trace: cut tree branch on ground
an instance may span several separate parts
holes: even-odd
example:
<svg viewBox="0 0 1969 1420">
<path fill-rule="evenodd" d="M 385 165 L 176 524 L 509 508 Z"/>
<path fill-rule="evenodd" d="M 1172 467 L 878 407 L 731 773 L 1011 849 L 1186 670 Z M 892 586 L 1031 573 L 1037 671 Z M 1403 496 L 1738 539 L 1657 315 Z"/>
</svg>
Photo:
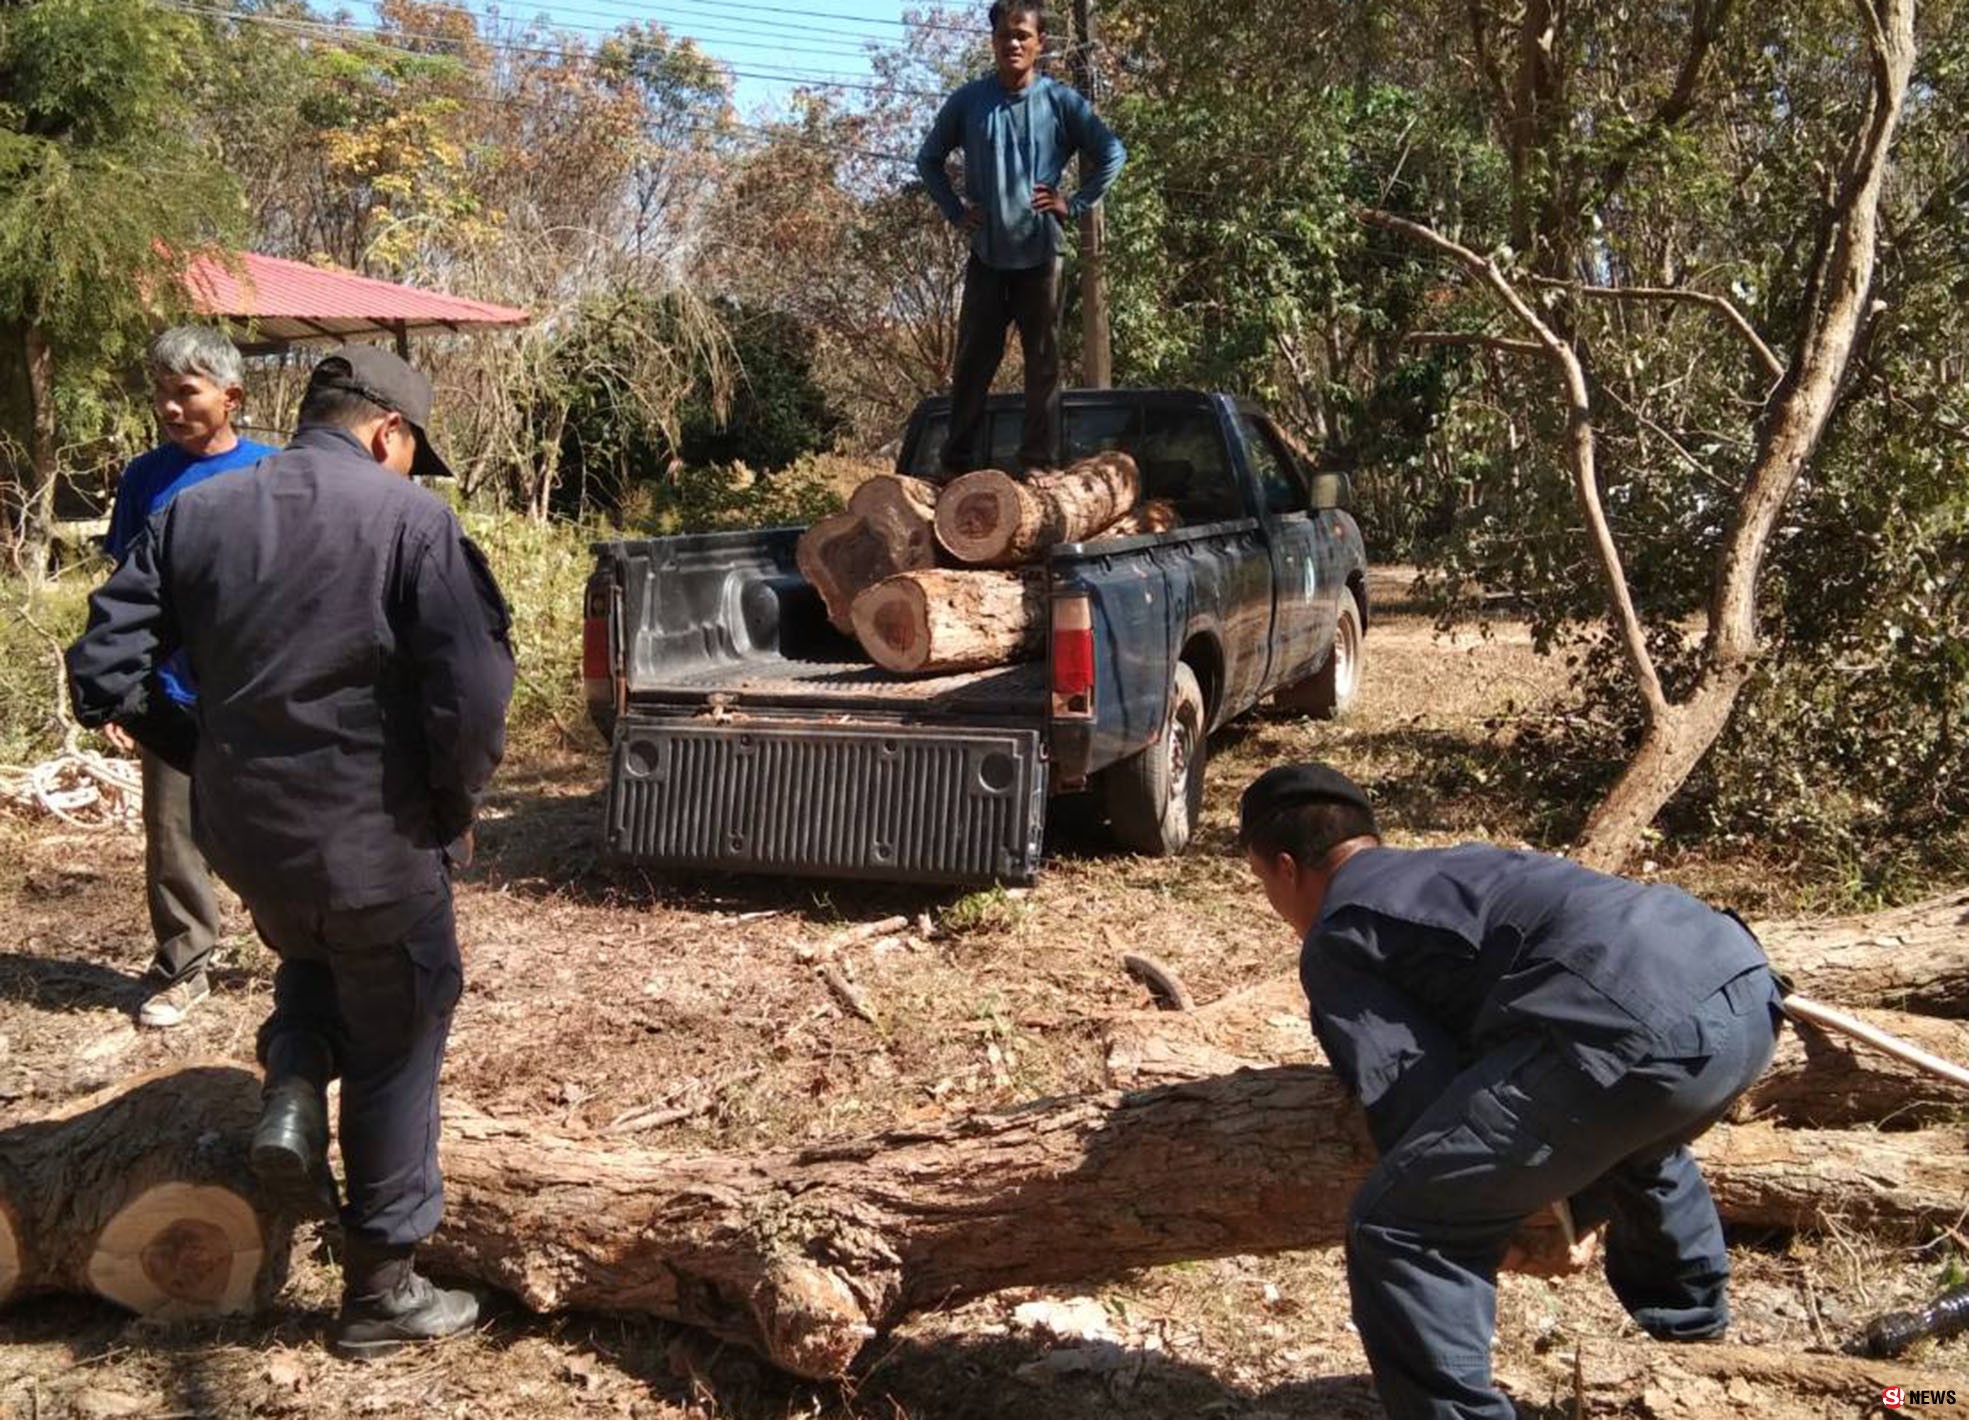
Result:
<svg viewBox="0 0 1969 1420">
<path fill-rule="evenodd" d="M 1294 1067 L 1139 1091 L 1035 1101 L 1018 1109 L 806 1148 L 684 1155 L 550 1137 L 536 1126 L 452 1110 L 444 1125 L 447 1219 L 425 1252 L 432 1268 L 502 1288 L 536 1311 L 571 1309 L 649 1315 L 693 1325 L 755 1348 L 785 1370 L 817 1378 L 844 1374 L 867 1342 L 917 1312 L 1010 1287 L 1093 1282 L 1168 1262 L 1334 1245 L 1342 1239 L 1349 1200 L 1375 1157 L 1355 1106 L 1328 1070 Z M 200 1142 L 221 1119 L 229 1146 L 245 1139 L 260 1095 L 255 1071 L 209 1067 L 146 1079 L 80 1114 L 0 1132 L 8 1226 L 25 1250 L 17 1290 L 88 1290 L 89 1270 L 62 1262 L 93 1251 L 97 1226 L 128 1194 L 132 1168 L 154 1183 L 198 1165 Z M 1762 1124 L 1717 1127 L 1697 1147 L 1725 1220 L 1786 1229 L 1847 1222 L 1903 1230 L 1953 1222 L 1969 1189 L 1968 1135 L 1956 1128 L 1893 1134 L 1789 1130 Z"/>
</svg>

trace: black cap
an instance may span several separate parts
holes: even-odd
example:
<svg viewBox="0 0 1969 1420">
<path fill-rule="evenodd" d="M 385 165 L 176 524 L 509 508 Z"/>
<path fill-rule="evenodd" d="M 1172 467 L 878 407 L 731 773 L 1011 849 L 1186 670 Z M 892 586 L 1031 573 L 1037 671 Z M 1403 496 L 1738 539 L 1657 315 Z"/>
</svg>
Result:
<svg viewBox="0 0 1969 1420">
<path fill-rule="evenodd" d="M 1325 801 L 1358 807 L 1372 816 L 1373 806 L 1365 792 L 1347 776 L 1325 764 L 1307 763 L 1272 767 L 1247 787 L 1240 800 L 1238 841 L 1241 847 L 1247 845 L 1254 827 L 1285 810 Z"/>
<path fill-rule="evenodd" d="M 428 378 L 390 351 L 374 345 L 346 345 L 330 351 L 317 363 L 310 375 L 309 389 L 334 389 L 352 393 L 383 409 L 400 414 L 416 435 L 417 450 L 411 471 L 413 477 L 449 477 L 451 471 L 432 446 L 427 430 L 433 407 L 433 390 Z"/>
</svg>

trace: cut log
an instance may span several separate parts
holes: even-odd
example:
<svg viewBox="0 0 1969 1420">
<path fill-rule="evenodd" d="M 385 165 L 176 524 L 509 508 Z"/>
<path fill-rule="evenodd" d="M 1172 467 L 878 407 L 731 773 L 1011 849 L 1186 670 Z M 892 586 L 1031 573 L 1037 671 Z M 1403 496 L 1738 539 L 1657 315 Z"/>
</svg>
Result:
<svg viewBox="0 0 1969 1420">
<path fill-rule="evenodd" d="M 1013 572 L 935 569 L 898 574 L 863 592 L 854 600 L 852 627 L 865 652 L 881 667 L 899 673 L 947 673 L 1013 663 L 1034 656 L 1042 646 L 1046 623 L 1042 579 Z"/>
<path fill-rule="evenodd" d="M 1844 1036 L 1792 1022 L 1780 1034 L 1773 1062 L 1732 1111 L 1737 1120 L 1771 1119 L 1789 1126 L 1824 1129 L 1860 1125 L 1902 1129 L 1961 1118 L 1969 1107 L 1969 1092 Z M 1129 1088 L 1176 1082 L 1271 1065 L 1324 1063 L 1308 1024 L 1303 991 L 1296 978 L 1280 976 L 1217 1000 L 1184 1017 L 1140 1013 L 1119 1018 L 1108 1027 L 1106 1066 L 1110 1084 Z M 1969 1063 L 1969 1027 L 1954 1021 L 1882 1011 L 1854 1011 L 1870 1023 L 1948 1059 Z"/>
<path fill-rule="evenodd" d="M 1793 979 L 1798 990 L 1811 997 L 1843 1006 L 1874 1007 L 1961 1018 L 1969 1016 L 1969 892 L 1957 892 L 1889 911 L 1818 921 L 1786 921 L 1753 925 L 1774 962 Z"/>
<path fill-rule="evenodd" d="M 259 1076 L 236 1066 L 208 1066 L 147 1076 L 79 1103 L 61 1116 L 0 1131 L 0 1299 L 47 1290 L 94 1293 L 144 1314 L 170 1316 L 250 1312 L 270 1299 L 285 1278 L 292 1220 L 261 1204 L 247 1161 L 248 1143 L 259 1110 Z"/>
<path fill-rule="evenodd" d="M 1169 531 L 1179 526 L 1181 521 L 1174 504 L 1166 500 L 1151 500 L 1140 505 L 1086 541 L 1096 541 L 1122 538 Z"/>
<path fill-rule="evenodd" d="M 851 608 L 858 593 L 897 573 L 934 566 L 936 555 L 932 520 L 937 488 L 924 480 L 884 474 L 865 481 L 853 492 L 844 511 L 819 520 L 802 534 L 796 547 L 796 562 L 804 578 L 820 592 L 831 622 L 841 631 L 852 634 Z"/>
<path fill-rule="evenodd" d="M 943 489 L 936 504 L 935 526 L 938 540 L 957 561 L 973 566 L 1010 567 L 1033 561 L 1052 545 L 1089 539 L 1114 524 L 1134 508 L 1140 497 L 1140 478 L 1132 457 L 1115 450 L 1085 459 L 1058 473 L 1036 474 L 1024 483 L 999 470 L 981 470 L 961 476 Z"/>
<path fill-rule="evenodd" d="M 808 1376 L 840 1375 L 868 1340 L 915 1312 L 1008 1287 L 1091 1282 L 1165 1262 L 1331 1245 L 1342 1239 L 1348 1202 L 1374 1157 L 1356 1108 L 1328 1070 L 1270 1070 L 1151 1090 L 1036 1102 L 1004 1113 L 802 1149 L 690 1156 L 553 1138 L 532 1125 L 455 1112 L 443 1130 L 448 1215 L 427 1253 L 433 1267 L 509 1290 L 536 1311 L 570 1308 L 653 1315 L 694 1325 L 757 1348 L 783 1368 Z M 1969 1181 L 1962 1129 L 1893 1134 L 1788 1131 L 1761 1125 L 1719 1126 L 1697 1146 L 1725 1219 L 1764 1226 L 1953 1223 Z M 138 1084 L 76 1119 L 0 1133 L 10 1179 L 58 1177 L 50 1144 L 69 1145 L 66 1197 L 34 1191 L 15 1215 L 52 1219 L 70 1251 L 90 1251 L 76 1216 L 107 1218 L 133 1190 L 99 1165 L 112 1157 L 155 1179 L 159 1157 L 179 1170 L 216 1136 L 218 1154 L 235 1154 L 257 1101 L 257 1081 L 245 1070 L 203 1069 Z M 29 1259 L 41 1286 L 86 1287 L 87 1268 Z"/>
</svg>

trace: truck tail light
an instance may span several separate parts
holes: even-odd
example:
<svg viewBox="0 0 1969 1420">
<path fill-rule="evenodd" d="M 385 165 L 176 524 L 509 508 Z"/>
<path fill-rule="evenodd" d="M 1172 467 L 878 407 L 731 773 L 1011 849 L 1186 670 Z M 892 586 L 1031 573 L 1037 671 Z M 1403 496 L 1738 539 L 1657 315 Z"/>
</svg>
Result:
<svg viewBox="0 0 1969 1420">
<path fill-rule="evenodd" d="M 618 670 L 614 644 L 613 616 L 619 600 L 612 580 L 599 575 L 592 579 L 585 593 L 582 644 L 582 673 L 585 698 L 592 714 L 600 720 L 621 711 L 624 687 L 617 684 Z"/>
<path fill-rule="evenodd" d="M 1054 597 L 1051 608 L 1052 713 L 1055 718 L 1092 719 L 1094 711 L 1095 663 L 1091 600 L 1085 593 L 1067 593 Z"/>
</svg>

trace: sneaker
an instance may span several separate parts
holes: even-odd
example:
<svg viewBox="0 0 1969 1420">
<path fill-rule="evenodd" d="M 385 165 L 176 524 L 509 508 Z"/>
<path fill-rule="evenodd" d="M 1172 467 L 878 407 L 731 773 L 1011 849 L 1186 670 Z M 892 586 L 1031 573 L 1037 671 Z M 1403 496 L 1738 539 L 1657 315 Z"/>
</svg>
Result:
<svg viewBox="0 0 1969 1420">
<path fill-rule="evenodd" d="M 192 1008 L 210 996 L 209 979 L 203 970 L 153 993 L 142 1005 L 137 1018 L 140 1026 L 160 1029 L 178 1026 L 184 1022 Z"/>
</svg>

